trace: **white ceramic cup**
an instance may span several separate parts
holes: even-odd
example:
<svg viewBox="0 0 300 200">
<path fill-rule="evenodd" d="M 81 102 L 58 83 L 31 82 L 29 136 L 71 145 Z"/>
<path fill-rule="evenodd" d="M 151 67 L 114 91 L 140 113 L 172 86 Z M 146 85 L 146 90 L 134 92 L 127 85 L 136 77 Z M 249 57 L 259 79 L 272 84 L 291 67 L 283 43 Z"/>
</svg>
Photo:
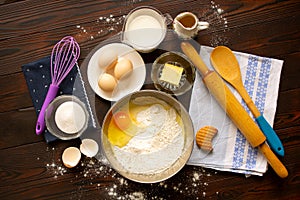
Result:
<svg viewBox="0 0 300 200">
<path fill-rule="evenodd" d="M 174 30 L 181 38 L 186 39 L 190 39 L 198 34 L 199 31 L 202 30 L 206 29 L 209 27 L 209 23 L 207 22 L 199 21 L 198 17 L 194 14 L 190 12 L 184 12 L 179 14 L 174 18 L 173 25 Z"/>
<path fill-rule="evenodd" d="M 138 7 L 130 12 L 127 16 L 124 23 L 123 30 L 122 38 L 122 42 L 126 43 L 131 46 L 138 51 L 145 53 L 150 52 L 157 48 L 160 43 L 162 42 L 165 37 L 167 28 L 167 21 L 165 16 L 161 12 L 154 8 L 149 6 L 144 6 L 142 7 Z"/>
</svg>

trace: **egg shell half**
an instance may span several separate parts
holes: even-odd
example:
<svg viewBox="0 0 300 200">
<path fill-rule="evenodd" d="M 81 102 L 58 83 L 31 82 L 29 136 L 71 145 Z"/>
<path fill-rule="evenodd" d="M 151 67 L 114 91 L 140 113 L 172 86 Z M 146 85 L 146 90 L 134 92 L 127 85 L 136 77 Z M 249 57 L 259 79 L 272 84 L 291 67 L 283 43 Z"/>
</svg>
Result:
<svg viewBox="0 0 300 200">
<path fill-rule="evenodd" d="M 89 157 L 93 157 L 98 154 L 99 147 L 97 142 L 91 139 L 83 139 L 82 142 L 81 146 L 80 144 L 80 148 L 81 154 L 82 152 L 85 156 Z"/>
<path fill-rule="evenodd" d="M 75 167 L 79 162 L 81 158 L 81 153 L 79 149 L 75 147 L 69 147 L 65 149 L 62 155 L 62 159 L 63 163 L 66 167 L 71 168 Z"/>
</svg>

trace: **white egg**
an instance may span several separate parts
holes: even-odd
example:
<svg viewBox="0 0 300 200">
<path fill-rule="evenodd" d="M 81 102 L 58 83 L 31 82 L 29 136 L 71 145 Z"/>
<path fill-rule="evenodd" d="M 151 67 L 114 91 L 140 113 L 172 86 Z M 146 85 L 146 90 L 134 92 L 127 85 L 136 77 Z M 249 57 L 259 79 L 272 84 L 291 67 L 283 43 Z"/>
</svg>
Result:
<svg viewBox="0 0 300 200">
<path fill-rule="evenodd" d="M 132 71 L 133 67 L 133 66 L 132 62 L 128 59 L 124 58 L 120 58 L 115 66 L 114 71 L 114 75 L 116 79 L 120 79 L 123 76 Z"/>
<path fill-rule="evenodd" d="M 81 158 L 81 153 L 78 148 L 74 147 L 70 147 L 65 149 L 62 155 L 62 159 L 63 163 L 66 167 L 71 168 L 75 167 L 79 162 Z"/>
<path fill-rule="evenodd" d="M 103 69 L 107 67 L 109 65 L 115 60 L 118 58 L 118 57 L 115 51 L 111 50 L 106 50 L 102 52 L 98 59 L 98 66 Z"/>
<path fill-rule="evenodd" d="M 93 157 L 98 154 L 99 147 L 96 141 L 95 141 L 91 139 L 84 139 L 83 138 L 82 143 L 80 146 L 80 150 L 82 153 L 83 154 L 88 157 Z"/>
</svg>

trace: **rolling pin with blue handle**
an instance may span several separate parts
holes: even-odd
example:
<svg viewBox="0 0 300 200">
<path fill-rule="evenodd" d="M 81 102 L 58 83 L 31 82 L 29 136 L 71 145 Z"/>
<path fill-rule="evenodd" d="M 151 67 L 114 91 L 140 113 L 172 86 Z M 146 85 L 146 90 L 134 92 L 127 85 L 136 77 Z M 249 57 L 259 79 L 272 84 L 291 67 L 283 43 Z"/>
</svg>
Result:
<svg viewBox="0 0 300 200">
<path fill-rule="evenodd" d="M 184 53 L 192 62 L 196 66 L 200 72 L 202 76 L 204 82 L 210 92 L 218 102 L 225 111 L 229 117 L 232 121 L 245 137 L 251 145 L 253 147 L 257 147 L 263 154 L 266 158 L 268 162 L 276 173 L 276 174 L 282 178 L 288 177 L 288 172 L 285 167 L 265 142 L 266 138 L 259 128 L 229 89 L 221 78 L 216 72 L 209 70 L 203 61 L 200 56 L 190 43 L 183 42 L 181 45 L 181 48 Z"/>
</svg>

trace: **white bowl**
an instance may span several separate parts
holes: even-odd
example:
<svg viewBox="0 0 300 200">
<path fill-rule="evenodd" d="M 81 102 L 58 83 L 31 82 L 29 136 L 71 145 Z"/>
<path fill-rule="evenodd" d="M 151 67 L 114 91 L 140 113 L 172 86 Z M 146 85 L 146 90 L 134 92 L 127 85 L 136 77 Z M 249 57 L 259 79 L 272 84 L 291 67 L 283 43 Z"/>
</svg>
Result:
<svg viewBox="0 0 300 200">
<path fill-rule="evenodd" d="M 93 54 L 88 64 L 87 71 L 88 81 L 91 87 L 96 94 L 104 99 L 111 101 L 116 101 L 130 93 L 135 92 L 141 89 L 144 83 L 146 76 L 146 70 L 144 62 L 142 58 L 139 53 L 129 46 L 125 44 L 121 43 L 112 43 L 101 47 Z M 101 89 L 98 85 L 98 80 L 100 75 L 104 73 L 107 66 L 117 57 L 122 57 L 128 59 L 132 62 L 133 66 L 132 72 L 127 75 L 123 77 L 119 80 L 117 85 L 113 92 L 107 92 Z"/>
</svg>

